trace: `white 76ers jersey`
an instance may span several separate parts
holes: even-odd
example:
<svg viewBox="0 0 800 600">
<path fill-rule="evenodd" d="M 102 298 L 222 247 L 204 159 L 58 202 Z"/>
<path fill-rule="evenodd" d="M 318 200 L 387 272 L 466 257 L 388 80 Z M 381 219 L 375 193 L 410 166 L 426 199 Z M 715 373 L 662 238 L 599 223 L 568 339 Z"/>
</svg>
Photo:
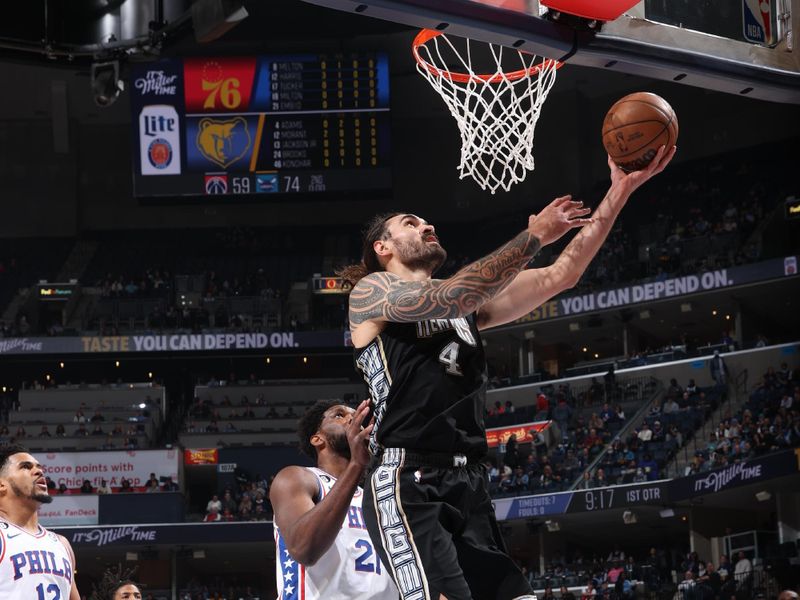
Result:
<svg viewBox="0 0 800 600">
<path fill-rule="evenodd" d="M 398 591 L 378 557 L 365 526 L 362 509 L 363 490 L 359 486 L 354 495 L 341 529 L 332 545 L 313 566 L 304 567 L 291 557 L 277 526 L 275 526 L 277 591 L 279 600 L 398 600 Z M 336 481 L 333 476 L 317 468 L 308 468 L 316 477 L 320 485 L 319 502 L 331 490 Z"/>
<path fill-rule="evenodd" d="M 65 546 L 53 532 L 48 531 L 40 526 L 38 534 L 33 535 L 10 523 L 0 520 L 0 600 L 69 600 L 73 576 L 73 568 L 70 556 Z"/>
</svg>

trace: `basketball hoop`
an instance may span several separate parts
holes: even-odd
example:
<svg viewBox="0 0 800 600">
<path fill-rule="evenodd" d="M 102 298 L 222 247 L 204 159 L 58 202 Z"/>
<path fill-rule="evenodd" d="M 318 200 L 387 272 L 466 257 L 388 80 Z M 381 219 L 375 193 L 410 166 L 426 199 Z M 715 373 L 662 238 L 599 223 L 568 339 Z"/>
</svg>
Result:
<svg viewBox="0 0 800 600">
<path fill-rule="evenodd" d="M 412 47 L 418 70 L 442 97 L 458 125 L 462 143 L 459 175 L 461 179 L 471 176 L 481 188 L 494 194 L 498 187 L 508 191 L 513 184 L 521 182 L 534 167 L 532 148 L 535 128 L 542 105 L 556 78 L 556 71 L 563 63 L 501 46 L 465 39 L 463 49 L 459 49 L 446 35 L 439 31 L 424 29 L 415 38 Z M 479 50 L 488 50 L 486 61 L 494 72 L 480 74 L 473 68 L 474 52 L 471 45 L 478 45 Z M 459 70 L 452 70 L 447 66 L 452 62 Z"/>
</svg>

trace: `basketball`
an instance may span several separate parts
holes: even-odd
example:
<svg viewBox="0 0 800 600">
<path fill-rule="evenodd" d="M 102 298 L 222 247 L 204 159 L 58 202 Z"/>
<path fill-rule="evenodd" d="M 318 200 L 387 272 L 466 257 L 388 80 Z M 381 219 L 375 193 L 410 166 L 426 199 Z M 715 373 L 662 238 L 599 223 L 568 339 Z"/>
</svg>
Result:
<svg viewBox="0 0 800 600">
<path fill-rule="evenodd" d="M 607 152 L 618 166 L 626 172 L 640 170 L 649 165 L 663 144 L 669 150 L 676 142 L 678 134 L 678 122 L 674 111 L 667 101 L 655 94 L 647 92 L 639 92 L 624 97 L 616 102 L 609 110 L 604 119 L 602 129 L 602 141 Z"/>
</svg>

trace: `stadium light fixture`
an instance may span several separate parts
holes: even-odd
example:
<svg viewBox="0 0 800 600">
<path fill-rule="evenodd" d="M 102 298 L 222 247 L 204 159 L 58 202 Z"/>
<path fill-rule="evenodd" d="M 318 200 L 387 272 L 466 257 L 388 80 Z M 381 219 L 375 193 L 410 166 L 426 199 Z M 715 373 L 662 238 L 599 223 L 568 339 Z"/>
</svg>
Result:
<svg viewBox="0 0 800 600">
<path fill-rule="evenodd" d="M 101 107 L 107 107 L 113 104 L 124 89 L 124 83 L 119 77 L 119 62 L 116 61 L 101 63 L 93 63 L 91 69 L 91 89 L 95 104 Z"/>
<path fill-rule="evenodd" d="M 547 527 L 548 532 L 556 532 L 560 531 L 560 523 L 557 521 L 550 520 L 546 520 L 545 523 L 546 529 Z"/>
<path fill-rule="evenodd" d="M 628 525 L 637 523 L 638 519 L 635 513 L 631 511 L 627 510 L 622 514 L 624 524 Z"/>
<path fill-rule="evenodd" d="M 769 491 L 765 490 L 764 490 L 757 492 L 755 495 L 756 499 L 761 502 L 767 501 L 771 499 L 772 495 Z"/>
</svg>

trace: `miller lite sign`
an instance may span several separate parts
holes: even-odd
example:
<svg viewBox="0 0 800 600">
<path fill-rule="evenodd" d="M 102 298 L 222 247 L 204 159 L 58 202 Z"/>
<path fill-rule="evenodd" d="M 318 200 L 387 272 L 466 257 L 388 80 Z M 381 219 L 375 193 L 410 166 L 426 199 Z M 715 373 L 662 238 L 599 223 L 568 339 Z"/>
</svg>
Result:
<svg viewBox="0 0 800 600">
<path fill-rule="evenodd" d="M 148 105 L 143 108 L 139 117 L 139 134 L 141 175 L 175 175 L 181 173 L 180 121 L 177 112 L 173 106 L 167 105 Z"/>
</svg>

